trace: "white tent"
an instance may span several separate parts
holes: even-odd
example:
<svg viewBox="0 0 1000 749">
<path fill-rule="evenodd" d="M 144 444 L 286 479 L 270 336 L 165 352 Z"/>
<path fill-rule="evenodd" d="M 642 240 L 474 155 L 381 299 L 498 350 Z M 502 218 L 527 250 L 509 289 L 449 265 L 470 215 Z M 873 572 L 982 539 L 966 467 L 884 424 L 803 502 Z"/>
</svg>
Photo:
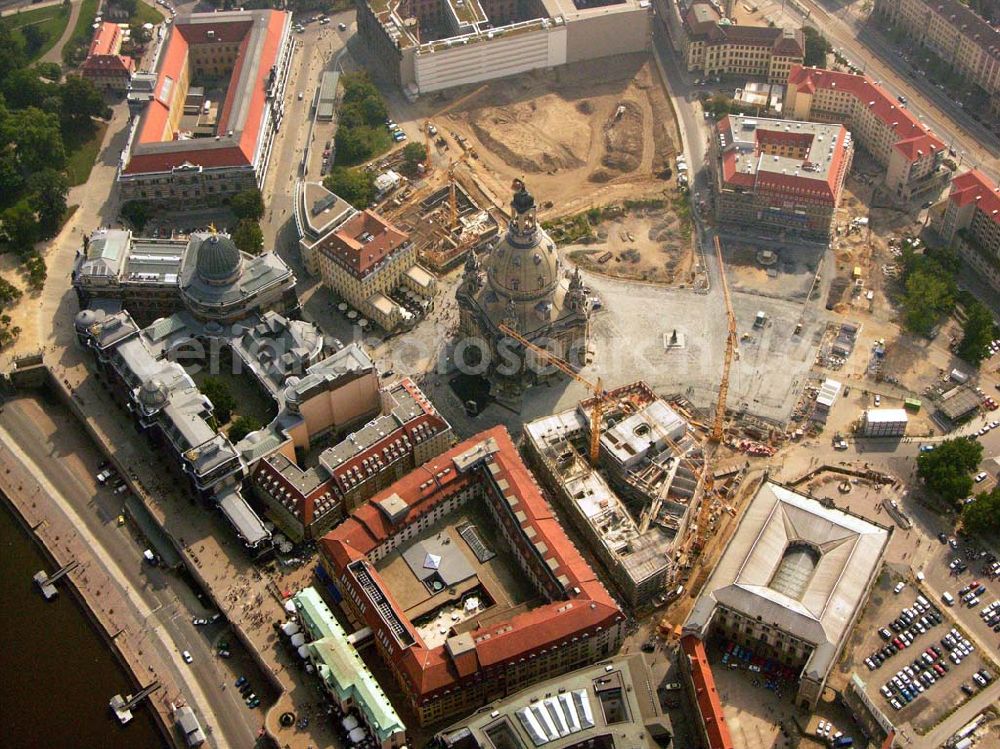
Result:
<svg viewBox="0 0 1000 749">
<path fill-rule="evenodd" d="M 353 715 L 349 715 L 343 719 L 342 724 L 344 729 L 349 732 L 355 729 L 359 724 L 357 717 Z"/>
<path fill-rule="evenodd" d="M 298 648 L 306 643 L 306 636 L 300 632 L 295 634 L 291 638 L 291 646 Z"/>
<path fill-rule="evenodd" d="M 298 653 L 302 659 L 307 659 L 309 655 L 309 651 L 306 645 L 301 645 L 298 649 Z"/>
<path fill-rule="evenodd" d="M 286 621 L 281 627 L 282 632 L 287 636 L 292 636 L 299 632 L 300 628 L 298 623 L 294 621 Z M 294 603 L 290 601 L 289 602 L 292 606 L 294 611 Z M 286 604 L 286 610 L 288 605 Z"/>
<path fill-rule="evenodd" d="M 366 738 L 366 733 L 363 728 L 357 727 L 350 732 L 349 737 L 353 744 L 358 744 Z"/>
</svg>

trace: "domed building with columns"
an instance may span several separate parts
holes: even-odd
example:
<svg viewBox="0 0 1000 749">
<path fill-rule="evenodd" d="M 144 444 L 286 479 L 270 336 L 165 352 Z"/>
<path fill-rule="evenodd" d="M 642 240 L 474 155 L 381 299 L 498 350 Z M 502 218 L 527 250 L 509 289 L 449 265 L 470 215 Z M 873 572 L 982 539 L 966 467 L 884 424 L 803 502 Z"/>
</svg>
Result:
<svg viewBox="0 0 1000 749">
<path fill-rule="evenodd" d="M 254 315 L 270 311 L 293 315 L 298 307 L 294 275 L 288 265 L 273 251 L 254 256 L 240 251 L 229 235 L 217 231 L 197 232 L 184 239 L 164 239 L 137 237 L 127 230 L 103 229 L 90 234 L 78 255 L 73 274 L 73 283 L 81 308 L 98 307 L 107 310 L 124 307 L 140 325 L 179 312 L 188 312 L 200 321 L 228 325 Z"/>
<path fill-rule="evenodd" d="M 563 269 L 554 243 L 537 222 L 535 199 L 520 179 L 514 181 L 507 231 L 495 248 L 482 259 L 470 254 L 457 296 L 460 313 L 459 338 L 454 355 L 459 370 L 481 372 L 490 382 L 492 395 L 504 404 L 516 406 L 526 389 L 559 373 L 547 367 L 501 330 L 506 326 L 534 344 L 544 348 L 575 366 L 582 366 L 586 360 L 589 336 L 590 303 L 578 271 L 570 275 Z"/>
</svg>

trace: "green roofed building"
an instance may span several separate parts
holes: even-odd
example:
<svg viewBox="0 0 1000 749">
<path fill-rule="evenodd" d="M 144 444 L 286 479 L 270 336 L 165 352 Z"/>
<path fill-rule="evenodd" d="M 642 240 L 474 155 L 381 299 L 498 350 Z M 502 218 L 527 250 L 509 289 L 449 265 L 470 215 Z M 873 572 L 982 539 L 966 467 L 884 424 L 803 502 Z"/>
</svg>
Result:
<svg viewBox="0 0 1000 749">
<path fill-rule="evenodd" d="M 310 640 L 306 645 L 308 656 L 327 692 L 345 712 L 352 707 L 356 708 L 370 732 L 383 749 L 393 749 L 406 745 L 406 729 L 384 692 L 358 653 L 348 636 L 316 589 L 309 586 L 296 594 L 293 599 L 303 628 Z"/>
</svg>

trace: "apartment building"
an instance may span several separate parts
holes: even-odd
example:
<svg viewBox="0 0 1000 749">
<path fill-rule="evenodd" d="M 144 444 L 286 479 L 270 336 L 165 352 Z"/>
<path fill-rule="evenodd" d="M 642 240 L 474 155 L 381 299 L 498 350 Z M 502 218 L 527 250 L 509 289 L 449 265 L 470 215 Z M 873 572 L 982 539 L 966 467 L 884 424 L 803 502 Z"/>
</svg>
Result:
<svg viewBox="0 0 1000 749">
<path fill-rule="evenodd" d="M 825 241 L 832 235 L 835 216 L 854 154 L 852 136 L 843 125 L 757 118 L 739 115 L 729 115 L 718 123 L 712 145 L 717 219 L 743 227 L 752 226 L 778 234 L 791 235 Z"/>
<path fill-rule="evenodd" d="M 235 193 L 262 185 L 269 166 L 274 138 L 284 116 L 284 93 L 294 47 L 290 13 L 271 10 L 234 11 L 180 15 L 171 26 L 158 58 L 152 94 L 142 105 L 141 115 L 133 119 L 116 176 L 123 201 L 140 200 L 176 208 L 219 204 Z M 216 102 L 206 101 L 195 90 L 206 86 L 224 89 L 225 97 Z"/>
<path fill-rule="evenodd" d="M 932 225 L 947 243 L 955 247 L 963 258 L 1000 293 L 1000 187 L 993 184 L 981 171 L 973 170 L 956 177 L 953 181 L 944 212 L 936 217 Z"/>
<path fill-rule="evenodd" d="M 81 77 L 91 81 L 100 91 L 124 92 L 128 87 L 135 68 L 134 60 L 129 56 L 119 54 L 124 40 L 124 31 L 118 23 L 103 22 L 97 27 L 85 60 L 80 69 Z"/>
<path fill-rule="evenodd" d="M 942 187 L 951 174 L 941 168 L 946 149 L 944 143 L 927 128 L 889 93 L 867 76 L 799 66 L 794 66 L 789 74 L 783 112 L 792 119 L 842 123 L 848 127 L 853 137 L 885 170 L 885 186 L 894 198 L 905 202 Z"/>
<path fill-rule="evenodd" d="M 350 217 L 336 230 L 314 245 L 315 260 L 324 284 L 335 292 L 354 308 L 386 330 L 391 331 L 402 325 L 415 321 L 413 315 L 397 298 L 407 292 L 421 298 L 433 297 L 436 283 L 432 275 L 417 265 L 416 251 L 407 234 L 373 211 L 367 209 Z"/>
<path fill-rule="evenodd" d="M 792 67 L 803 63 L 804 55 L 804 41 L 801 30 L 737 25 L 722 17 L 717 9 L 706 2 L 695 2 L 683 8 L 679 6 L 660 7 L 660 13 L 667 13 L 666 23 L 670 24 L 673 15 L 674 41 L 679 47 L 689 72 L 700 72 L 710 77 L 735 76 L 743 78 L 761 78 L 770 83 L 784 83 Z"/>
<path fill-rule="evenodd" d="M 364 388 L 355 388 L 351 397 L 360 401 L 347 412 L 371 414 L 371 407 L 379 409 L 374 417 L 319 454 L 317 464 L 303 469 L 294 459 L 295 450 L 278 450 L 261 460 L 252 473 L 251 482 L 256 495 L 268 509 L 268 514 L 285 535 L 295 541 L 318 538 L 381 490 L 447 449 L 452 441 L 451 427 L 409 377 L 392 386 L 372 393 L 372 385 L 379 381 L 373 366 L 355 371 L 346 369 L 338 377 L 327 380 L 323 390 L 336 388 L 332 395 L 351 392 L 349 384 L 355 376 L 364 381 Z"/>
<path fill-rule="evenodd" d="M 420 724 L 425 726 L 474 709 L 536 683 L 605 658 L 616 652 L 624 635 L 625 615 L 562 529 L 504 428 L 500 425 L 464 441 L 380 492 L 319 542 L 320 563 L 341 594 L 341 607 L 356 627 L 371 627 L 375 645 Z M 504 587 L 514 578 L 529 589 L 538 604 L 528 608 L 513 605 Z"/>
<path fill-rule="evenodd" d="M 922 46 L 933 52 L 966 80 L 982 89 L 990 98 L 992 113 L 1000 115 L 1000 30 L 960 0 L 876 0 L 872 16 L 884 24 L 905 32 L 913 47 Z"/>
</svg>

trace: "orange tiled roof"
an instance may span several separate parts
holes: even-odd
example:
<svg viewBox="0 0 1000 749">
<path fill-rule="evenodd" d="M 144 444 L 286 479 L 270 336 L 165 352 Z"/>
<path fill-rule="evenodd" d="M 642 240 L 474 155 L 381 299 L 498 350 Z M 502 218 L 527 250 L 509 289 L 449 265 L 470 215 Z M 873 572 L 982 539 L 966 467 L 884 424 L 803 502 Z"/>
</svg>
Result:
<svg viewBox="0 0 1000 749">
<path fill-rule="evenodd" d="M 693 683 L 697 705 L 707 736 L 709 749 L 733 749 L 734 745 L 724 715 L 720 699 L 702 641 L 693 635 L 687 635 L 681 638 L 682 655 L 688 659 L 689 669 Z"/>
<path fill-rule="evenodd" d="M 375 266 L 408 241 L 408 235 L 391 224 L 378 214 L 368 209 L 355 215 L 325 242 L 321 249 L 325 254 L 338 261 L 355 276 L 363 277 Z"/>
<path fill-rule="evenodd" d="M 953 178 L 949 199 L 961 208 L 975 202 L 977 208 L 989 216 L 996 223 L 1000 223 L 1000 187 L 993 185 L 987 176 L 978 170 L 971 170 Z"/>
<path fill-rule="evenodd" d="M 350 563 L 358 560 L 472 482 L 488 481 L 487 477 L 507 483 L 506 494 L 517 499 L 516 510 L 523 513 L 522 530 L 534 529 L 530 543 L 544 543 L 553 574 L 565 580 L 566 597 L 469 632 L 474 643 L 475 661 L 482 669 L 533 656 L 537 651 L 564 643 L 568 639 L 614 625 L 624 617 L 612 597 L 567 537 L 503 427 L 497 426 L 461 443 L 391 485 L 319 541 L 320 551 L 334 568 L 338 581 Z M 415 643 L 402 648 L 391 635 L 379 640 L 390 643 L 391 657 L 399 666 L 418 700 L 426 700 L 441 690 L 458 687 L 464 679 L 474 675 L 471 654 L 462 654 L 454 662 L 444 646 L 429 649 L 395 603 L 393 608 Z M 460 474 L 455 465 L 455 459 L 491 438 L 499 448 L 484 465 Z M 397 494 L 409 507 L 404 519 L 394 526 L 376 503 Z M 385 629 L 384 621 L 370 606 L 365 611 L 366 623 L 377 631 Z M 378 573 L 368 564 L 368 573 L 379 582 Z M 380 585 L 390 601 L 392 592 Z"/>
<path fill-rule="evenodd" d="M 866 76 L 796 65 L 792 67 L 789 74 L 788 83 L 804 93 L 812 94 L 819 89 L 834 89 L 850 92 L 863 106 L 871 111 L 877 118 L 891 127 L 897 138 L 894 147 L 912 162 L 926 155 L 943 150 L 945 146 L 943 142 L 927 130 L 908 110 L 901 106 L 890 93 Z"/>
<path fill-rule="evenodd" d="M 203 44 L 242 43 L 221 110 L 217 126 L 219 134 L 236 129 L 230 121 L 238 97 L 249 97 L 244 121 L 235 146 L 230 138 L 222 141 L 217 148 L 205 147 L 204 138 L 191 142 L 199 146 L 188 151 L 181 149 L 148 150 L 132 154 L 124 170 L 128 174 L 165 171 L 186 164 L 194 164 L 209 168 L 248 166 L 254 162 L 266 106 L 266 86 L 268 77 L 278 58 L 287 14 L 281 11 L 266 11 L 266 28 L 263 44 L 255 52 L 258 56 L 258 63 L 254 77 L 246 86 L 237 86 L 243 66 L 249 64 L 247 50 L 252 22 L 245 19 L 223 19 L 214 23 L 186 23 L 182 20 L 174 25 L 163 50 L 153 100 L 147 105 L 136 136 L 135 145 L 150 145 L 173 140 L 174 133 L 170 132 L 169 111 L 187 66 L 190 46 Z"/>
<path fill-rule="evenodd" d="M 117 24 L 109 22 L 103 22 L 95 32 L 93 39 L 88 52 L 88 56 L 101 55 L 116 55 L 121 45 L 121 29 Z"/>
</svg>

